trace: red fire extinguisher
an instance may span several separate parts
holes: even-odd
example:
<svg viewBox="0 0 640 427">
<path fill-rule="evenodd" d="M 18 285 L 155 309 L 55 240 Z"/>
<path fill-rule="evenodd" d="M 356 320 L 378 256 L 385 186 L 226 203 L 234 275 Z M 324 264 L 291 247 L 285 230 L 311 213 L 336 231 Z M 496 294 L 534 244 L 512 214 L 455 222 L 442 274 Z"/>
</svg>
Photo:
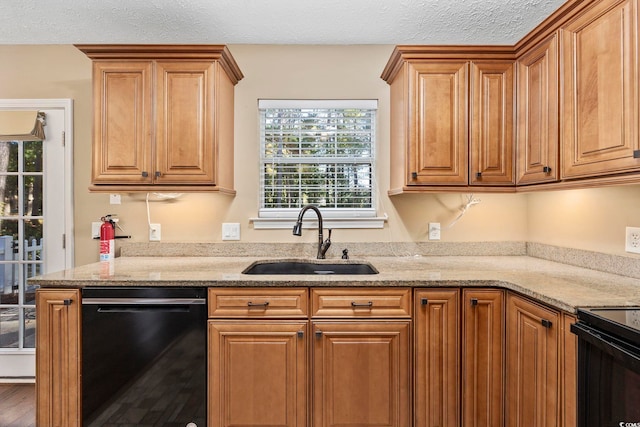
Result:
<svg viewBox="0 0 640 427">
<path fill-rule="evenodd" d="M 109 261 L 114 259 L 115 239 L 115 223 L 112 219 L 110 214 L 106 216 L 101 218 L 103 222 L 100 229 L 100 261 Z"/>
</svg>

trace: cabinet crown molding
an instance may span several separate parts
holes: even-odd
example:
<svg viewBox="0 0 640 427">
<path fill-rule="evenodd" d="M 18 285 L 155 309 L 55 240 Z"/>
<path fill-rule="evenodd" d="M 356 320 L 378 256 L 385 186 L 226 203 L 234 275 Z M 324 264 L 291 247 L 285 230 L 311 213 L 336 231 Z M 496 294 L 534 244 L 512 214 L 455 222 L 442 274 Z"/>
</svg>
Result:
<svg viewBox="0 0 640 427">
<path fill-rule="evenodd" d="M 513 46 L 497 45 L 480 45 L 476 46 L 446 45 L 396 45 L 380 77 L 387 83 L 391 83 L 404 63 L 409 61 L 424 60 L 468 60 L 500 59 L 516 61 L 515 50 Z"/>
<path fill-rule="evenodd" d="M 244 77 L 237 63 L 226 45 L 187 45 L 149 44 L 111 44 L 107 45 L 95 44 L 79 44 L 74 46 L 92 60 L 126 59 L 173 60 L 205 60 L 218 61 L 234 85 Z"/>
</svg>

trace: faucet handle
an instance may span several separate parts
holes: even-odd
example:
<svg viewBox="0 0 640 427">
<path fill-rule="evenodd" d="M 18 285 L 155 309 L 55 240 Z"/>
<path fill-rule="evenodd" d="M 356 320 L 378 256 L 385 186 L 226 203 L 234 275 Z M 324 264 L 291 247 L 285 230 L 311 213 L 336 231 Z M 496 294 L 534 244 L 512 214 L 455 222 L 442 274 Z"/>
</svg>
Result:
<svg viewBox="0 0 640 427">
<path fill-rule="evenodd" d="M 331 239 L 330 241 L 331 233 L 331 229 L 328 229 L 328 237 L 320 244 L 319 251 L 319 258 L 324 259 L 326 253 L 331 245 Z"/>
</svg>

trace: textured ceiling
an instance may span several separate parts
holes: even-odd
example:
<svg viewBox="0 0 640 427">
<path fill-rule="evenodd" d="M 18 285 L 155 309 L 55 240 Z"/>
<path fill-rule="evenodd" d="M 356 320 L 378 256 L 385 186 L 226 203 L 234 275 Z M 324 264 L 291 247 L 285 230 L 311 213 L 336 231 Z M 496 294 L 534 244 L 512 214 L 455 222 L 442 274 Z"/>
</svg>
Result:
<svg viewBox="0 0 640 427">
<path fill-rule="evenodd" d="M 0 44 L 133 43 L 280 44 L 514 44 L 562 4 L 564 0 L 146 0 L 0 0 Z"/>
</svg>

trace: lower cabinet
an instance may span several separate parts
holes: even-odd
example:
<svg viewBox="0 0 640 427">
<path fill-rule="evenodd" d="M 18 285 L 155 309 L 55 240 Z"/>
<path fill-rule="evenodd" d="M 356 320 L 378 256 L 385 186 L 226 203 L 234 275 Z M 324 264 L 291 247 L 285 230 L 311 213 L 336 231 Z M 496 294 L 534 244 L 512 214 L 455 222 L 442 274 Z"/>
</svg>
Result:
<svg viewBox="0 0 640 427">
<path fill-rule="evenodd" d="M 504 332 L 505 328 L 504 307 L 504 291 L 497 289 L 463 289 L 462 296 L 462 425 L 466 427 L 477 427 L 482 426 L 495 427 L 504 426 L 504 394 L 505 360 Z"/>
<path fill-rule="evenodd" d="M 80 291 L 76 289 L 38 289 L 36 293 L 36 316 L 38 323 L 36 347 L 36 425 L 51 427 L 75 427 L 81 425 L 81 338 L 80 327 L 81 305 Z"/>
<path fill-rule="evenodd" d="M 307 391 L 308 387 L 307 372 L 308 360 L 307 353 L 307 321 L 286 321 L 274 320 L 257 322 L 253 320 L 241 321 L 211 321 L 208 325 L 209 351 L 208 370 L 209 427 L 249 426 L 283 426 L 292 427 L 307 425 Z"/>
<path fill-rule="evenodd" d="M 506 401 L 506 425 L 510 427 L 554 427 L 560 425 L 560 381 L 559 377 L 560 357 L 559 349 L 560 313 L 514 294 L 509 294 L 507 298 L 507 378 Z"/>
<path fill-rule="evenodd" d="M 414 327 L 415 331 L 414 348 L 414 386 L 415 390 L 414 411 L 415 426 L 426 427 L 460 426 L 460 407 L 459 398 L 461 382 L 460 375 L 460 289 L 419 289 L 414 292 Z"/>
<path fill-rule="evenodd" d="M 561 402 L 562 410 L 562 427 L 577 427 L 577 379 L 578 341 L 577 336 L 570 331 L 570 325 L 577 322 L 577 317 L 563 312 L 562 317 L 562 330 L 561 334 L 562 340 L 560 351 L 562 376 L 562 398 Z"/>
<path fill-rule="evenodd" d="M 359 426 L 388 426 L 407 427 L 411 425 L 410 374 L 410 321 L 349 320 L 351 321 L 323 321 L 313 322 L 313 366 L 312 370 L 313 388 L 313 406 L 312 425 L 318 427 Z"/>
<path fill-rule="evenodd" d="M 432 427 L 481 426 L 500 427 L 504 425 L 504 291 L 496 289 L 420 289 L 415 291 L 414 303 L 415 307 L 414 317 L 415 339 L 414 343 L 415 365 L 415 402 L 414 406 L 416 425 Z"/>
<path fill-rule="evenodd" d="M 208 371 L 209 427 L 254 426 L 299 426 L 335 427 L 350 425 L 362 427 L 411 427 L 411 288 L 366 289 L 362 288 L 324 288 L 320 289 L 290 288 L 211 288 L 209 292 L 209 354 Z"/>
</svg>

